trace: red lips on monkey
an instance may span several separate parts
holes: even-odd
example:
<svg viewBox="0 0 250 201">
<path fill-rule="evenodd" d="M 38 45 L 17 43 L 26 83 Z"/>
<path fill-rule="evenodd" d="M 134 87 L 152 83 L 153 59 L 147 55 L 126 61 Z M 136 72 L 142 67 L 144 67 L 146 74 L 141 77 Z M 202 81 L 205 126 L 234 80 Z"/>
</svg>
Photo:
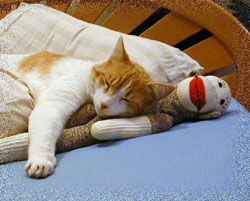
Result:
<svg viewBox="0 0 250 201">
<path fill-rule="evenodd" d="M 203 108 L 206 103 L 206 99 L 205 86 L 202 79 L 200 77 L 196 76 L 191 80 L 191 81 L 189 85 L 189 92 L 190 98 L 193 104 L 197 107 L 198 111 L 199 111 Z"/>
</svg>

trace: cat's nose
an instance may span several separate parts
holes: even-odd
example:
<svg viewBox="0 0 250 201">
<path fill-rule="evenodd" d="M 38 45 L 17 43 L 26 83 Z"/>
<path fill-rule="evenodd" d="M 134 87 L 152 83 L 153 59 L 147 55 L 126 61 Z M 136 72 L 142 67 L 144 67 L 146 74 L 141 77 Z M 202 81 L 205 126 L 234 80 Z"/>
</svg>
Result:
<svg viewBox="0 0 250 201">
<path fill-rule="evenodd" d="M 103 109 L 107 109 L 109 107 L 104 103 L 102 101 L 101 106 L 102 111 Z"/>
</svg>

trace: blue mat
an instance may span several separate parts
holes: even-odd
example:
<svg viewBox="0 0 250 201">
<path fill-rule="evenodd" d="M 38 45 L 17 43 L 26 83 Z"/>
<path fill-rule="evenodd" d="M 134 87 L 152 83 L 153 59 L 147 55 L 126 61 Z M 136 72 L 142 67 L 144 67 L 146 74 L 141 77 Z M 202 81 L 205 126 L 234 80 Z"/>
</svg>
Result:
<svg viewBox="0 0 250 201">
<path fill-rule="evenodd" d="M 59 162 L 53 175 L 45 179 L 36 180 L 28 178 L 24 170 L 25 161 L 0 165 L 0 200 L 38 201 L 43 200 L 78 201 L 82 200 L 99 201 L 112 200 L 117 201 L 122 200 L 126 201 L 149 200 L 219 200 L 250 200 L 250 115 L 238 102 L 234 100 L 227 111 L 220 119 L 198 122 L 187 122 L 176 126 L 164 133 L 127 140 L 103 143 L 56 155 Z"/>
</svg>

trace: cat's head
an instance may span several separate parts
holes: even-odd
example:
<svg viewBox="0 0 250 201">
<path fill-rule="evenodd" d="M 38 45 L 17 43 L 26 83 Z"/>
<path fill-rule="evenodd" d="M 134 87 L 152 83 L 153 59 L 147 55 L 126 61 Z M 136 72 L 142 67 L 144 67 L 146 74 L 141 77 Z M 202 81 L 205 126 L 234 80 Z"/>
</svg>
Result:
<svg viewBox="0 0 250 201">
<path fill-rule="evenodd" d="M 99 116 L 106 117 L 117 116 L 122 117 L 137 116 L 135 115 L 145 114 L 148 110 L 152 102 L 167 96 L 173 91 L 174 87 L 171 85 L 164 84 L 155 82 L 143 68 L 139 65 L 135 63 L 130 60 L 128 55 L 125 50 L 122 38 L 120 37 L 116 46 L 111 56 L 108 61 L 97 65 L 93 68 L 92 73 L 92 78 L 95 86 L 94 103 L 96 111 Z"/>
</svg>

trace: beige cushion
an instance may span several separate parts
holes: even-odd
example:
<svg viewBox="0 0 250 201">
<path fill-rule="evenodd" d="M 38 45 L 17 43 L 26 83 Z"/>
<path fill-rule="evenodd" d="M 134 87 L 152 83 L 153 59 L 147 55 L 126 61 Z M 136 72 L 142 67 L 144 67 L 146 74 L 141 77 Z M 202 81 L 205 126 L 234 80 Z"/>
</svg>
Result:
<svg viewBox="0 0 250 201">
<path fill-rule="evenodd" d="M 45 50 L 73 56 L 83 59 L 95 61 L 100 61 L 107 60 L 113 50 L 118 38 L 122 35 L 124 39 L 125 47 L 131 59 L 145 68 L 155 80 L 167 83 L 176 83 L 187 77 L 192 70 L 198 71 L 202 70 L 199 64 L 181 51 L 168 45 L 155 41 L 140 37 L 123 34 L 103 27 L 87 23 L 76 19 L 64 13 L 42 5 L 22 3 L 19 8 L 11 13 L 0 21 L 0 53 L 22 54 L 35 52 Z"/>
<path fill-rule="evenodd" d="M 15 64 L 17 59 L 20 56 L 10 55 L 11 56 L 5 55 L 0 55 L 0 138 L 11 136 L 20 133 L 26 132 L 28 129 L 28 118 L 31 112 L 34 105 L 34 101 L 30 94 L 27 86 L 22 82 L 12 73 L 10 68 Z"/>
</svg>

